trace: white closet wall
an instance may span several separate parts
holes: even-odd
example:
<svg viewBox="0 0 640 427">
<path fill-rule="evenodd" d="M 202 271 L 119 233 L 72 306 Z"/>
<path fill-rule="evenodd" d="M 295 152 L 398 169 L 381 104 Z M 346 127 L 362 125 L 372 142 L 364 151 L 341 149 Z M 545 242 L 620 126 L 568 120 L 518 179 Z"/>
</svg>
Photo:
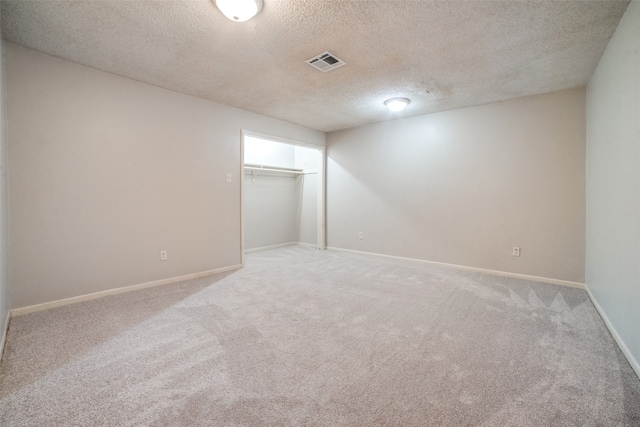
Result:
<svg viewBox="0 0 640 427">
<path fill-rule="evenodd" d="M 245 172 L 244 187 L 244 192 L 243 196 L 245 249 L 251 249 L 298 241 L 297 224 L 297 210 L 299 202 L 297 179 L 293 177 L 260 175 L 253 181 L 250 173 Z"/>
<path fill-rule="evenodd" d="M 248 136 L 244 136 L 245 163 L 243 200 L 245 250 L 296 242 L 317 244 L 317 218 L 318 188 L 317 171 L 320 164 L 320 151 Z M 250 166 L 263 166 L 266 170 L 256 170 Z M 290 170 L 279 172 L 268 168 Z"/>
<path fill-rule="evenodd" d="M 298 221 L 297 228 L 298 236 L 297 241 L 301 243 L 313 244 L 317 245 L 318 203 L 318 174 L 317 172 L 320 167 L 320 152 L 312 149 L 296 146 L 295 149 L 295 168 L 303 169 L 306 173 L 298 177 L 298 184 L 301 193 L 299 199 L 300 205 L 298 211 Z"/>
</svg>

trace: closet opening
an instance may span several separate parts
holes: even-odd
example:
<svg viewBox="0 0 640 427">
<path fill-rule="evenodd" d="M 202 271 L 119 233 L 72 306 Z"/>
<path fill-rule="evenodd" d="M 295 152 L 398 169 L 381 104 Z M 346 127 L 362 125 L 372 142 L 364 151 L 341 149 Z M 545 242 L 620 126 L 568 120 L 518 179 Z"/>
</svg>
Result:
<svg viewBox="0 0 640 427">
<path fill-rule="evenodd" d="M 284 139 L 251 132 L 242 131 L 242 164 L 243 170 L 241 186 L 242 262 L 244 266 L 244 253 L 297 244 L 307 245 L 319 249 L 325 249 L 325 209 L 324 148 Z"/>
</svg>

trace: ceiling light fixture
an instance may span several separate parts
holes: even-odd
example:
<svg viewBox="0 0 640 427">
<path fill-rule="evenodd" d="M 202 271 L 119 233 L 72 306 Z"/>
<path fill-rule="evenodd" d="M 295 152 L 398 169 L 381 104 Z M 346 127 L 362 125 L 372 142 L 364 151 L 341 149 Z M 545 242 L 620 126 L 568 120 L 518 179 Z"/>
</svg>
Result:
<svg viewBox="0 0 640 427">
<path fill-rule="evenodd" d="M 261 11 L 263 3 L 262 0 L 215 0 L 215 4 L 224 15 L 231 20 L 237 22 L 243 22 L 249 20 Z"/>
<path fill-rule="evenodd" d="M 410 100 L 406 98 L 398 97 L 400 98 L 392 98 L 385 101 L 384 103 L 391 111 L 395 112 L 399 112 L 405 109 L 410 102 Z"/>
</svg>

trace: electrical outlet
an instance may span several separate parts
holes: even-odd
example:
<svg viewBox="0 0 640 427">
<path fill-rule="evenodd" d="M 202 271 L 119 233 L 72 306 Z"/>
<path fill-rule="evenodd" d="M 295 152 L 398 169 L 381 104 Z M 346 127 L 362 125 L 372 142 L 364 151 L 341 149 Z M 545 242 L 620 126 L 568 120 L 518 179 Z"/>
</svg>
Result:
<svg viewBox="0 0 640 427">
<path fill-rule="evenodd" d="M 516 257 L 519 257 L 520 255 L 520 247 L 513 247 L 512 255 Z"/>
<path fill-rule="evenodd" d="M 160 260 L 162 261 L 166 261 L 167 259 L 167 252 L 166 250 L 162 250 L 161 252 L 160 250 Z"/>
<path fill-rule="evenodd" d="M 359 239 L 362 240 L 363 238 L 363 232 L 359 232 L 358 235 Z"/>
<path fill-rule="evenodd" d="M 226 182 L 230 183 L 231 181 L 232 183 L 232 175 L 231 173 L 227 173 L 226 176 Z"/>
</svg>

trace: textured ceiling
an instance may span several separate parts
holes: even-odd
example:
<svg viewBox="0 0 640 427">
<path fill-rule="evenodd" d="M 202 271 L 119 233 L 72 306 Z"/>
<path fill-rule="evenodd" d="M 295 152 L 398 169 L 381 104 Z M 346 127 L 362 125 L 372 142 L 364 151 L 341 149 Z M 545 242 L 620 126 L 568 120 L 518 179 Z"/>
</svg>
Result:
<svg viewBox="0 0 640 427">
<path fill-rule="evenodd" d="M 2 27 L 4 39 L 65 59 L 158 86 L 325 131 L 331 131 L 379 121 L 480 104 L 586 85 L 629 1 L 460 1 L 360 0 L 265 0 L 262 12 L 250 21 L 240 24 L 226 19 L 210 0 L 138 0 L 32 1 L 2 1 Z M 326 74 L 312 68 L 303 61 L 328 50 L 348 64 Z M 389 113 L 382 103 L 386 98 L 400 96 L 411 98 L 411 105 L 402 113 Z"/>
</svg>

